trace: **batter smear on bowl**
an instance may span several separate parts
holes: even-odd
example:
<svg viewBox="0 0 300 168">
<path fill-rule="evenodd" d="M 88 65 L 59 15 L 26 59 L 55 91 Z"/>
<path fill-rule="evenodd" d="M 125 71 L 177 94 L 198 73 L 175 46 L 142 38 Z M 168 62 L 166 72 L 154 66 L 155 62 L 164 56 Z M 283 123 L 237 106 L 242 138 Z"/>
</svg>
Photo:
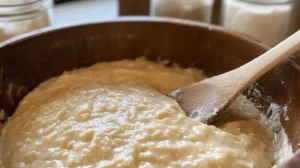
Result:
<svg viewBox="0 0 300 168">
<path fill-rule="evenodd" d="M 258 120 L 236 116 L 225 122 L 217 123 L 218 127 L 207 125 L 187 117 L 175 100 L 164 95 L 171 91 L 198 81 L 204 78 L 201 72 L 192 68 L 186 69 L 170 67 L 144 60 L 123 60 L 118 62 L 99 63 L 87 68 L 83 68 L 65 73 L 60 76 L 44 82 L 26 96 L 20 103 L 14 115 L 5 123 L 1 136 L 3 140 L 3 161 L 4 167 L 18 168 L 23 167 L 115 167 L 129 168 L 138 167 L 143 168 L 154 167 L 229 168 L 271 168 L 274 163 L 273 135 Z"/>
</svg>

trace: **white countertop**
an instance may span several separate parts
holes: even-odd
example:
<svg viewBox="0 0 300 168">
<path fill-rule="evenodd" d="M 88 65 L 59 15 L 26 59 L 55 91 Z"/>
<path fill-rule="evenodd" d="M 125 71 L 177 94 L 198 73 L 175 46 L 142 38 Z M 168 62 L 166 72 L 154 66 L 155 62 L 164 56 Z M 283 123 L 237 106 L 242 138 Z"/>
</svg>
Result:
<svg viewBox="0 0 300 168">
<path fill-rule="evenodd" d="M 118 16 L 118 13 L 117 0 L 79 0 L 77 1 L 72 1 L 59 4 L 55 5 L 53 12 L 53 17 L 54 25 L 66 24 L 74 22 L 79 22 L 90 21 L 101 20 L 105 19 L 114 18 Z"/>
</svg>

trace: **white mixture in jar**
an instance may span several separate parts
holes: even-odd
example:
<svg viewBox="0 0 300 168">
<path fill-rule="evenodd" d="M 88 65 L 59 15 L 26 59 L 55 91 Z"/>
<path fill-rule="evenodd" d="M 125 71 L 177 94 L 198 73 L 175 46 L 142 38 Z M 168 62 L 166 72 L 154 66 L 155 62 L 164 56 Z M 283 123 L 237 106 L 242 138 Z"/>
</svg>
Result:
<svg viewBox="0 0 300 168">
<path fill-rule="evenodd" d="M 250 1 L 243 0 L 224 0 L 223 24 L 224 27 L 244 33 L 248 35 L 252 36 L 257 39 L 268 45 L 275 45 L 286 38 L 292 9 L 291 3 L 281 3 L 275 0 L 271 2 L 267 0 L 255 0 L 254 2 Z"/>
<path fill-rule="evenodd" d="M 176 18 L 186 19 L 205 22 L 209 22 L 211 21 L 213 8 L 214 0 L 163 0 L 152 0 L 151 10 L 151 14 L 155 16 L 173 17 Z"/>
<path fill-rule="evenodd" d="M 218 127 L 207 125 L 187 117 L 175 100 L 164 95 L 169 92 L 202 79 L 202 75 L 199 71 L 191 69 L 169 68 L 159 64 L 141 60 L 132 61 L 125 60 L 109 63 L 99 63 L 89 67 L 67 72 L 60 76 L 43 83 L 26 96 L 20 103 L 14 115 L 8 119 L 2 131 L 3 147 L 3 167 L 10 168 L 29 167 L 33 168 L 50 167 L 126 167 L 131 168 L 166 167 L 237 168 L 270 168 L 274 163 L 274 149 L 272 145 L 272 134 L 256 121 L 249 119 L 233 119 L 229 122 L 218 124 Z"/>
<path fill-rule="evenodd" d="M 22 34 L 27 33 L 31 31 L 43 28 L 51 25 L 52 19 L 52 5 L 53 1 L 49 0 L 0 0 L 0 5 L 2 5 L 0 8 L 0 42 L 2 42 L 9 39 Z"/>
</svg>

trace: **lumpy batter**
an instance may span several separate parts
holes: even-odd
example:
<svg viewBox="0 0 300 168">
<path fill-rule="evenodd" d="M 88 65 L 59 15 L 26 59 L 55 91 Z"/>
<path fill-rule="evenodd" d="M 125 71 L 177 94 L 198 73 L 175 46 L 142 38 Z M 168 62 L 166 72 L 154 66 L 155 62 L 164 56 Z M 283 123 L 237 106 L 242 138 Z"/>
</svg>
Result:
<svg viewBox="0 0 300 168">
<path fill-rule="evenodd" d="M 99 63 L 91 67 L 67 72 L 60 76 L 43 83 L 26 96 L 20 103 L 15 113 L 6 123 L 2 131 L 3 147 L 3 159 L 4 167 L 10 168 L 29 167 L 37 168 L 48 167 L 96 167 L 111 168 L 124 167 L 133 168 L 164 167 L 231 168 L 272 168 L 274 152 L 272 145 L 272 136 L 257 122 L 250 120 L 236 120 L 223 124 L 219 128 L 207 125 L 195 120 L 188 118 L 175 101 L 164 94 L 202 79 L 201 73 L 192 69 L 168 68 L 162 65 L 142 60 L 130 61 L 124 60 L 110 63 Z"/>
</svg>

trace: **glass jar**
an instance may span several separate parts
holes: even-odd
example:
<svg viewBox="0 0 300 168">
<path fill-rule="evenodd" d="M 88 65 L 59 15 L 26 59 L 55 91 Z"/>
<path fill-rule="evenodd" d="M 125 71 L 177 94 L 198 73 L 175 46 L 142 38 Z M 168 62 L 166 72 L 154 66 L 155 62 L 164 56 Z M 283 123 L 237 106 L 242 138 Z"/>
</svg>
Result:
<svg viewBox="0 0 300 168">
<path fill-rule="evenodd" d="M 4 41 L 15 36 L 25 33 L 51 25 L 52 21 L 52 14 L 53 0 L 0 0 L 0 42 Z"/>
<path fill-rule="evenodd" d="M 205 22 L 211 22 L 213 8 L 214 0 L 152 0 L 151 7 L 151 15 L 156 16 L 172 17 L 177 18 L 186 19 Z"/>
<path fill-rule="evenodd" d="M 291 15 L 292 7 L 292 0 L 225 0 L 223 3 L 223 16 L 222 23 L 224 27 L 241 32 L 254 37 L 255 38 L 270 46 L 275 45 L 287 37 L 288 33 L 288 28 Z"/>
</svg>

